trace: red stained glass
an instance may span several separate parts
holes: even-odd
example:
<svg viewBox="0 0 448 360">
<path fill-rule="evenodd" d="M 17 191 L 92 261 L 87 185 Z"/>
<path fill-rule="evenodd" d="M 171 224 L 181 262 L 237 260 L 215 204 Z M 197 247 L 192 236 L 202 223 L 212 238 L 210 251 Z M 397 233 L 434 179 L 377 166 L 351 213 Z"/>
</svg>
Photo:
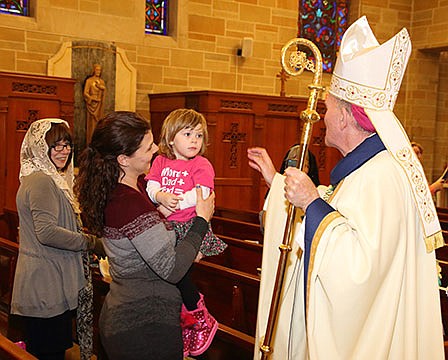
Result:
<svg viewBox="0 0 448 360">
<path fill-rule="evenodd" d="M 167 13 L 168 0 L 146 0 L 145 15 L 145 33 L 152 34 L 167 35 Z"/>
<path fill-rule="evenodd" d="M 29 16 L 29 8 L 28 1 L 26 0 L 0 0 L 0 13 L 4 13 L 9 14 L 23 16 Z"/>
</svg>

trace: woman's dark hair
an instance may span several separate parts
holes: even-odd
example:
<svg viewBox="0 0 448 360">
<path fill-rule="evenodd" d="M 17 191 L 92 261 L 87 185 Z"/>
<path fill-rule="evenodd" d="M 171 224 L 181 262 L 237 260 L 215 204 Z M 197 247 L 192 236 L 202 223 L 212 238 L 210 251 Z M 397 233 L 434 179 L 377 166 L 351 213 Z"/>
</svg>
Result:
<svg viewBox="0 0 448 360">
<path fill-rule="evenodd" d="M 65 123 L 52 123 L 51 127 L 46 134 L 45 137 L 46 142 L 49 148 L 48 152 L 48 156 L 51 161 L 51 147 L 56 145 L 59 141 L 65 141 L 72 144 L 72 137 L 70 133 L 70 130 Z M 73 153 L 73 147 L 65 165 L 60 171 L 65 171 L 69 165 L 71 161 Z"/>
<path fill-rule="evenodd" d="M 93 133 L 91 142 L 85 150 L 80 154 L 79 172 L 75 182 L 74 190 L 80 205 L 84 225 L 90 233 L 102 237 L 104 224 L 104 211 L 108 197 L 118 183 L 121 171 L 117 158 L 120 154 L 131 156 L 140 146 L 144 136 L 151 130 L 150 122 L 136 112 L 118 111 L 107 115 L 99 121 Z"/>
</svg>

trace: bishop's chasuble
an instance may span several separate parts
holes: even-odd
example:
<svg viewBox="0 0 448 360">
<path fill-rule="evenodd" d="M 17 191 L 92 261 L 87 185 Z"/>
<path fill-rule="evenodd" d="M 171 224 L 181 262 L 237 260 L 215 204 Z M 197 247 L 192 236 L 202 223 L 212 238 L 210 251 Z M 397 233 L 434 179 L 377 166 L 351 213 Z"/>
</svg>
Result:
<svg viewBox="0 0 448 360">
<path fill-rule="evenodd" d="M 308 207 L 302 230 L 294 235 L 306 250 L 300 260 L 292 254 L 287 271 L 295 276 L 287 275 L 285 307 L 280 310 L 271 359 L 342 359 L 444 359 L 443 337 L 435 254 L 426 252 L 423 230 L 410 186 L 399 165 L 386 150 L 378 136 L 374 135 L 367 139 L 338 163 L 331 175 L 332 184 L 323 195 L 324 199 L 317 199 Z M 268 226 L 283 226 L 280 220 L 278 224 L 266 223 L 256 342 L 262 341 L 267 316 L 266 301 L 272 295 L 267 293 L 272 286 L 266 283 L 275 274 L 274 248 L 278 246 L 282 238 L 270 238 Z M 276 175 L 271 194 L 267 206 L 267 219 L 269 219 L 270 201 L 283 202 L 281 175 Z M 254 359 L 259 359 L 260 352 L 256 343 Z M 273 272 L 272 276 L 262 275 Z M 270 243 L 277 241 L 275 246 Z"/>
</svg>

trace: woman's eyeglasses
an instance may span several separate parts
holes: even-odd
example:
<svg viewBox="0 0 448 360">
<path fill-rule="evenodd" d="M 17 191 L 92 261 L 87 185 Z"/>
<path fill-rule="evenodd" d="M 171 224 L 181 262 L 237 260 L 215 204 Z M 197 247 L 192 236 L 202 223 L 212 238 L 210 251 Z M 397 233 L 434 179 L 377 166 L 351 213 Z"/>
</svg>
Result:
<svg viewBox="0 0 448 360">
<path fill-rule="evenodd" d="M 69 143 L 68 144 L 60 145 L 59 144 L 53 145 L 50 148 L 55 150 L 57 152 L 61 152 L 65 149 L 68 149 L 66 150 L 71 151 L 73 147 L 73 145 Z"/>
</svg>

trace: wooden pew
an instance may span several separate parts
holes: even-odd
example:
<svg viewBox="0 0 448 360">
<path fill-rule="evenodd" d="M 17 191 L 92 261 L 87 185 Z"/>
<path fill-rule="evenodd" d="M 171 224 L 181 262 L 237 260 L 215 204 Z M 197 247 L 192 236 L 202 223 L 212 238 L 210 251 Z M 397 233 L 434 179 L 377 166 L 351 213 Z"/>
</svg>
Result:
<svg viewBox="0 0 448 360">
<path fill-rule="evenodd" d="M 10 210 L 5 209 L 3 214 L 0 215 L 0 238 L 4 238 L 18 243 L 18 228 L 19 222 L 18 215 L 16 211 Z"/>
<path fill-rule="evenodd" d="M 259 225 L 243 221 L 216 216 L 213 216 L 211 223 L 212 228 L 214 233 L 218 235 L 222 235 L 244 240 L 253 240 L 257 241 L 261 244 L 263 240 L 263 236 L 261 233 Z"/>
<path fill-rule="evenodd" d="M 5 360 L 38 360 L 38 359 L 20 347 L 4 336 L 0 334 L 0 359 Z"/>
<path fill-rule="evenodd" d="M 254 344 L 254 337 L 238 331 L 220 323 L 218 329 L 218 330 L 210 348 L 207 351 L 205 356 L 207 360 L 226 360 L 230 359 L 235 360 L 253 360 Z"/>
<path fill-rule="evenodd" d="M 200 291 L 204 294 L 207 307 L 219 323 L 218 331 L 207 353 L 207 360 L 225 360 L 230 358 L 237 360 L 251 360 L 253 356 L 254 340 L 259 287 L 259 277 L 204 261 L 194 265 L 192 276 Z M 96 270 L 93 277 L 94 285 L 94 314 L 95 332 L 94 345 L 98 358 L 103 360 L 107 358 L 99 341 L 97 324 L 102 304 L 109 289 L 109 284 L 101 278 L 101 276 Z"/>
<path fill-rule="evenodd" d="M 214 214 L 215 216 L 247 222 L 259 225 L 259 212 L 248 210 L 232 209 L 221 207 L 216 207 Z"/>
<path fill-rule="evenodd" d="M 443 218 L 448 219 L 448 208 L 441 207 L 437 207 L 436 209 L 439 216 L 441 216 Z"/>
<path fill-rule="evenodd" d="M 448 232 L 448 208 L 445 208 L 437 207 L 437 212 L 439 220 L 442 230 L 447 230 Z"/>
<path fill-rule="evenodd" d="M 439 288 L 440 302 L 441 304 L 442 322 L 445 335 L 445 339 L 447 339 L 448 329 L 448 296 L 447 292 L 448 282 L 448 246 L 444 246 L 444 247 L 436 249 L 436 256 L 437 262 L 441 269 L 441 283 Z M 448 243 L 448 231 L 443 231 L 444 240 L 447 245 Z M 448 358 L 447 343 L 445 346 L 445 353 L 447 360 Z"/>
<path fill-rule="evenodd" d="M 192 275 L 194 281 L 201 293 L 204 294 L 207 307 L 219 323 L 232 328 L 250 336 L 254 336 L 255 332 L 260 279 L 256 276 L 205 261 L 194 264 Z"/>
<path fill-rule="evenodd" d="M 441 219 L 439 218 L 440 225 L 442 230 L 447 231 L 448 231 L 448 219 L 446 220 Z"/>
<path fill-rule="evenodd" d="M 210 360 L 222 360 L 230 358 L 240 360 L 252 359 L 253 349 L 253 338 L 255 330 L 256 316 L 258 298 L 259 280 L 258 276 L 241 271 L 231 269 L 204 260 L 194 266 L 193 276 L 200 290 L 204 293 L 207 305 L 212 313 L 220 323 L 217 335 L 210 349 L 207 353 Z M 96 312 L 95 317 L 95 346 L 99 359 L 107 359 L 101 352 L 101 345 L 98 340 L 98 315 L 109 285 L 102 280 L 99 274 L 95 270 L 94 283 L 94 292 Z M 0 239 L 0 254 L 4 251 L 12 256 L 17 255 L 18 244 L 6 239 Z M 236 239 L 225 238 L 232 243 L 232 247 L 238 248 L 237 244 L 245 251 L 254 245 L 255 254 L 261 249 L 261 245 L 254 244 Z M 445 291 L 441 290 L 442 310 L 445 325 L 448 314 L 448 299 Z M 447 259 L 448 264 L 448 246 L 437 250 L 437 257 Z M 8 280 L 12 290 L 13 276 L 1 276 L 0 281 Z M 448 232 L 444 230 L 445 240 L 448 244 Z M 448 275 L 444 280 L 448 286 Z M 241 256 L 242 261 L 246 256 Z"/>
<path fill-rule="evenodd" d="M 217 319 L 222 323 L 215 341 L 210 349 L 211 353 L 215 353 L 215 359 L 226 359 L 225 355 L 230 348 L 242 355 L 234 359 L 248 359 L 252 357 L 253 341 L 255 326 L 259 284 L 259 279 L 256 275 L 256 267 L 260 266 L 262 246 L 257 244 L 236 239 L 226 238 L 225 241 L 229 243 L 232 254 L 226 261 L 228 265 L 230 261 L 243 270 L 250 264 L 253 274 L 247 274 L 243 271 L 234 270 L 215 264 L 205 262 L 196 266 L 201 271 L 199 284 L 206 287 L 203 291 L 207 297 L 207 301 L 214 309 Z M 1 267 L 0 288 L 4 290 L 5 299 L 2 308 L 5 313 L 9 315 L 10 300 L 18 251 L 18 244 L 9 240 L 0 238 L 0 251 Z M 104 351 L 99 340 L 98 323 L 99 314 L 105 297 L 109 289 L 108 283 L 104 282 L 96 269 L 94 269 L 94 305 L 95 309 L 94 316 L 94 344 L 95 352 L 101 360 L 106 358 Z M 15 340 L 20 339 L 19 332 L 10 322 L 8 331 Z M 225 302 L 225 306 L 220 305 Z"/>
<path fill-rule="evenodd" d="M 223 253 L 215 256 L 205 257 L 204 260 L 205 261 L 250 274 L 255 275 L 259 275 L 259 271 L 261 266 L 263 246 L 253 241 L 241 240 L 226 236 L 220 235 L 219 236 L 222 240 L 227 243 L 228 247 Z"/>
<path fill-rule="evenodd" d="M 19 246 L 18 243 L 8 240 L 9 239 L 0 238 L 0 310 L 4 312 L 9 313 L 14 278 Z"/>
</svg>

